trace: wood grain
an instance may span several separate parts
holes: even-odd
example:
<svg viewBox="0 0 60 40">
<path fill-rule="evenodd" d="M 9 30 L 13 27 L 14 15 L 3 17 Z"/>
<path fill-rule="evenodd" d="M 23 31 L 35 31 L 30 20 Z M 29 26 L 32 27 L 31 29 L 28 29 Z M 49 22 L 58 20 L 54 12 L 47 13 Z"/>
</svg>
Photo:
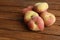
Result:
<svg viewBox="0 0 60 40">
<path fill-rule="evenodd" d="M 0 3 L 0 7 L 3 6 L 2 9 L 3 7 L 2 11 L 5 7 L 6 5 L 6 9 L 12 6 L 12 8 L 13 8 L 17 7 L 15 8 L 21 8 L 26 7 L 26 6 L 35 4 L 37 2 L 41 1 L 48 2 L 50 7 L 49 9 L 57 9 L 55 10 L 59 9 L 60 11 L 60 4 L 59 0 L 56 1 L 56 0 L 55 1 L 55 2 L 51 0 L 50 1 L 46 0 L 37 0 L 39 1 L 33 0 L 35 1 L 31 0 L 32 1 L 26 0 L 1 0 Z M 58 2 L 57 3 L 57 1 L 58 1 Z M 21 4 L 22 4 L 22 5 L 21 6 Z M 25 4 L 25 5 L 24 6 L 24 4 Z M 14 10 L 15 9 L 13 9 L 13 10 Z"/>
<path fill-rule="evenodd" d="M 58 36 L 49 35 L 41 34 L 33 32 L 25 32 L 13 31 L 1 30 L 0 29 L 0 34 L 1 34 L 3 35 L 0 35 L 0 36 L 5 37 L 12 38 L 10 39 L 14 38 L 18 40 L 30 40 L 28 39 L 33 40 L 38 40 L 36 39 L 41 40 L 60 40 L 60 37 Z M 3 34 L 3 33 L 4 33 L 5 34 Z"/>
<path fill-rule="evenodd" d="M 0 0 L 0 40 L 60 40 L 60 0 Z M 29 30 L 27 25 L 24 23 L 23 19 L 23 15 L 21 11 L 21 10 L 29 5 L 33 5 L 38 2 L 47 2 L 49 5 L 48 13 L 49 12 L 53 13 L 56 17 L 56 21 L 54 25 L 47 27 L 46 26 L 43 32 L 37 32 L 31 31 Z"/>
<path fill-rule="evenodd" d="M 13 12 L 12 12 L 0 11 L 0 18 L 9 19 L 14 20 L 23 19 L 23 15 L 20 11 L 16 12 L 17 11 Z M 52 13 L 56 16 L 57 20 L 59 20 L 60 22 L 59 16 L 60 18 L 60 10 L 48 10 L 48 12 Z"/>
</svg>

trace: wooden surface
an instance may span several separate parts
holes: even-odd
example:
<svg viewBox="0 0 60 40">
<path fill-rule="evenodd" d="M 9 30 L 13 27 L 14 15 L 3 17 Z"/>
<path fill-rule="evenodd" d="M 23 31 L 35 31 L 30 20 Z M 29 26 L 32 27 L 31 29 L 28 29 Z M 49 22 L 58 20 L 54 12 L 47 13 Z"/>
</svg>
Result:
<svg viewBox="0 0 60 40">
<path fill-rule="evenodd" d="M 0 0 L 0 40 L 60 40 L 60 0 Z M 47 11 L 51 12 L 56 15 L 57 20 L 56 20 L 55 24 L 49 27 L 46 27 L 43 32 L 34 32 L 30 31 L 25 27 L 28 27 L 24 24 L 23 20 L 23 16 L 21 12 L 20 13 L 21 9 L 22 9 L 29 5 L 31 5 L 37 2 L 41 2 L 40 1 L 44 2 L 48 2 L 49 4 L 49 10 Z"/>
</svg>

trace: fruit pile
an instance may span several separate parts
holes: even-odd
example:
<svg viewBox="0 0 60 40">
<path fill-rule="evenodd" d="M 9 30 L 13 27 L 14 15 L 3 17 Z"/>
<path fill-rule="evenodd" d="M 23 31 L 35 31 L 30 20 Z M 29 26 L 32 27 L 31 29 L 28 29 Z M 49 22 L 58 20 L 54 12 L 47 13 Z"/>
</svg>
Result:
<svg viewBox="0 0 60 40">
<path fill-rule="evenodd" d="M 49 8 L 48 3 L 44 2 L 40 2 L 38 3 L 37 3 L 32 6 L 28 6 L 28 7 L 23 9 L 22 11 L 24 14 L 24 22 L 27 23 L 28 26 L 30 30 L 35 31 L 43 31 L 45 26 L 50 26 L 55 23 L 56 19 L 54 15 L 53 14 L 48 12 L 47 9 Z"/>
</svg>

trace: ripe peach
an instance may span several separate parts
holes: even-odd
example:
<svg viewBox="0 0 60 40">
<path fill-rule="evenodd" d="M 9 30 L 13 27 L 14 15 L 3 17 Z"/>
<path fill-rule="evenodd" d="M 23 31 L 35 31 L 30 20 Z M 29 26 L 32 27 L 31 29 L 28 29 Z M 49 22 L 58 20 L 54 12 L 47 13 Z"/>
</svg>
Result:
<svg viewBox="0 0 60 40">
<path fill-rule="evenodd" d="M 31 10 L 33 9 L 33 5 L 31 5 L 27 7 L 30 11 Z"/>
<path fill-rule="evenodd" d="M 24 15 L 27 11 L 31 11 L 33 8 L 33 6 L 31 5 L 26 8 L 22 9 L 22 13 L 24 13 Z"/>
<path fill-rule="evenodd" d="M 40 14 L 40 15 L 43 19 L 46 26 L 49 26 L 55 23 L 56 19 L 54 15 L 48 12 L 44 12 Z"/>
<path fill-rule="evenodd" d="M 27 11 L 24 17 L 24 21 L 27 22 L 33 18 L 35 16 L 39 16 L 36 12 L 32 11 Z"/>
<path fill-rule="evenodd" d="M 34 10 L 39 13 L 46 11 L 48 8 L 48 3 L 44 2 L 38 2 L 40 3 L 36 3 L 34 6 Z"/>
<path fill-rule="evenodd" d="M 25 9 L 22 9 L 22 13 L 24 14 L 28 11 L 31 11 L 27 8 L 23 8 Z"/>
<path fill-rule="evenodd" d="M 30 30 L 35 31 L 43 31 L 44 29 L 44 22 L 42 18 L 38 16 L 34 16 L 28 23 L 28 27 L 29 25 Z"/>
</svg>

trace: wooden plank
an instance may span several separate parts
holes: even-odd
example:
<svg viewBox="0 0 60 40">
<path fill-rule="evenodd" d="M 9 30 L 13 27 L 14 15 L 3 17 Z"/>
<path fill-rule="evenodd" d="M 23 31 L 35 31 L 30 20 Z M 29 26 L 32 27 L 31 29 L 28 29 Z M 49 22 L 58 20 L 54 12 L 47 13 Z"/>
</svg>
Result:
<svg viewBox="0 0 60 40">
<path fill-rule="evenodd" d="M 19 13 L 14 12 L 16 13 L 12 12 L 0 12 L 0 19 L 6 19 L 10 20 L 8 19 L 14 20 L 18 20 L 22 18 L 23 16 L 23 14 L 18 12 Z"/>
<path fill-rule="evenodd" d="M 7 6 L 4 5 L 0 6 L 0 11 L 7 11 L 14 12 L 18 12 L 23 8 L 29 5 L 31 5 L 31 3 L 27 2 L 29 3 L 24 2 L 26 3 L 22 3 L 17 6 L 19 7 L 15 6 L 10 6 L 12 5 L 8 6 L 9 1 L 6 5 Z M 49 9 L 58 10 L 56 9 L 60 10 L 60 4 L 50 3 L 49 4 Z M 32 4 L 34 4 L 33 2 Z M 21 6 L 21 4 L 22 4 L 22 5 Z"/>
<path fill-rule="evenodd" d="M 60 11 L 58 10 L 49 10 L 47 11 L 52 13 L 56 16 L 56 20 L 55 25 L 60 25 Z"/>
<path fill-rule="evenodd" d="M 59 5 L 57 4 L 58 5 L 53 4 L 49 4 L 49 9 L 56 10 L 60 10 L 60 3 Z"/>
<path fill-rule="evenodd" d="M 56 17 L 56 20 L 55 25 L 60 25 L 60 17 Z"/>
<path fill-rule="evenodd" d="M 59 31 L 60 30 L 60 26 L 57 25 L 52 25 L 53 26 L 45 27 L 45 30 L 43 32 L 40 32 L 40 33 L 42 33 L 42 34 L 48 34 L 48 35 L 60 36 L 60 31 Z M 38 33 L 39 33 L 39 32 Z"/>
<path fill-rule="evenodd" d="M 50 10 L 48 9 L 47 11 L 53 14 L 57 17 L 60 17 L 60 10 Z"/>
<path fill-rule="evenodd" d="M 26 4 L 22 4 L 22 6 L 21 7 L 17 7 L 5 6 L 0 6 L 0 11 L 4 11 L 13 12 L 19 12 L 20 11 L 25 7 L 29 5 L 23 6 Z M 60 5 L 49 4 L 49 10 L 60 10 Z"/>
<path fill-rule="evenodd" d="M 2 11 L 0 11 L 0 16 L 2 16 L 6 15 L 7 17 L 11 15 L 11 16 L 20 15 L 20 16 L 23 15 L 21 11 L 22 10 L 17 9 L 17 11 L 15 7 L 14 9 L 12 8 L 7 8 L 5 11 L 5 9 Z M 48 12 L 50 12 L 57 16 L 58 18 L 60 15 L 60 10 L 48 10 Z"/>
<path fill-rule="evenodd" d="M 4 6 L 0 6 L 0 11 L 4 11 L 5 13 L 5 11 L 10 12 L 19 12 L 21 10 L 20 7 L 12 7 L 8 6 L 10 7 L 6 6 L 8 7 Z"/>
<path fill-rule="evenodd" d="M 23 14 L 18 12 L 19 13 L 15 12 L 0 12 L 0 19 L 12 20 L 18 20 L 23 19 Z M 58 10 L 48 10 L 48 12 L 50 12 L 54 14 L 55 16 L 56 14 L 56 19 L 57 19 L 55 24 L 58 25 L 60 25 L 59 22 L 60 24 L 60 11 Z"/>
<path fill-rule="evenodd" d="M 55 1 L 51 0 L 45 0 L 48 2 L 60 2 L 60 0 L 53 0 Z"/>
<path fill-rule="evenodd" d="M 7 12 L 1 11 L 0 14 L 0 18 L 6 19 L 17 20 L 21 19 L 22 18 L 23 20 L 23 14 L 20 12 Z M 48 10 L 48 12 L 50 12 L 54 14 L 56 16 L 57 20 L 60 20 L 59 16 L 60 18 L 60 11 L 58 10 Z"/>
<path fill-rule="evenodd" d="M 24 4 L 29 3 L 27 4 L 31 3 L 30 4 L 43 1 L 43 2 L 47 2 L 56 4 L 60 4 L 60 0 L 53 0 L 55 1 L 49 0 L 1 0 L 0 3 L 0 5 L 13 5 L 11 6 L 16 5 L 14 6 L 22 4 L 26 3 Z"/>
<path fill-rule="evenodd" d="M 25 24 L 22 20 L 18 21 L 10 20 L 0 19 L 0 29 L 4 30 L 13 31 L 22 31 L 22 32 L 26 31 L 24 32 L 29 31 L 27 27 L 29 26 L 25 25 Z M 37 32 L 39 33 L 43 33 L 56 35 L 60 35 L 60 25 L 55 24 L 49 27 L 45 27 L 45 30 L 42 32 Z M 58 23 L 57 21 L 56 23 Z"/>
<path fill-rule="evenodd" d="M 60 40 L 60 36 L 56 36 L 50 35 L 42 34 L 35 32 L 28 32 L 30 31 L 26 32 L 14 31 L 1 30 L 0 31 L 0 38 L 2 36 L 3 37 L 10 38 L 14 38 L 18 40 L 18 39 L 21 40 Z"/>
<path fill-rule="evenodd" d="M 60 0 L 53 0 L 55 1 L 51 0 L 0 0 L 0 40 L 60 40 Z M 28 26 L 24 23 L 23 18 L 23 13 L 22 15 L 21 10 L 25 7 L 29 5 L 32 5 L 36 3 L 36 2 L 40 2 L 38 1 L 44 1 L 49 3 L 49 10 L 48 11 L 54 14 L 55 16 L 56 14 L 56 21 L 54 25 L 47 27 L 45 27 L 44 31 L 40 32 L 35 32 L 31 31 L 27 28 Z"/>
<path fill-rule="evenodd" d="M 0 37 L 0 40 L 17 40 L 17 39 L 5 37 Z"/>
<path fill-rule="evenodd" d="M 39 2 L 39 0 L 37 1 L 33 0 L 35 1 L 30 0 L 30 1 L 18 0 L 4 0 L 0 1 L 0 9 L 3 10 L 6 8 L 7 9 L 12 9 L 13 8 L 14 11 L 14 8 L 17 10 L 15 7 L 20 8 L 23 8 L 29 5 L 32 5 L 36 3 L 37 2 Z M 59 9 L 60 11 L 60 2 L 51 2 L 47 1 L 49 4 L 50 8 L 48 9 L 57 9 L 55 10 Z M 9 8 L 11 7 L 12 5 L 12 8 Z M 41 0 L 44 1 L 46 0 Z M 22 4 L 22 5 L 21 6 L 21 4 Z M 4 7 L 1 7 L 2 6 Z M 2 8 L 4 9 L 1 9 Z"/>
<path fill-rule="evenodd" d="M 12 31 L 16 31 L 20 30 L 21 31 L 25 29 L 26 31 L 26 29 L 22 23 L 21 20 L 19 21 L 10 20 L 0 19 L 0 29 L 11 30 Z"/>
</svg>

